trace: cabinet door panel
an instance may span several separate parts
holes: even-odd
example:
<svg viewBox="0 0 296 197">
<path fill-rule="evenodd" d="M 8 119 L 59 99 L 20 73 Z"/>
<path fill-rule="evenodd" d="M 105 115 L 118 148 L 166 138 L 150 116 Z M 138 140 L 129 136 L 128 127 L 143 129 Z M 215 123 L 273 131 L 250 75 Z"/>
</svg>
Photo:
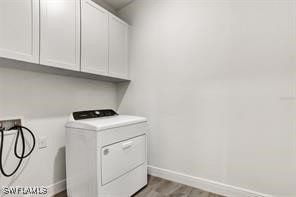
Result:
<svg viewBox="0 0 296 197">
<path fill-rule="evenodd" d="M 39 0 L 1 0 L 0 3 L 0 56 L 13 59 L 35 63 L 39 63 Z"/>
<path fill-rule="evenodd" d="M 41 23 L 41 34 L 40 63 L 46 65 L 67 69 L 76 70 L 80 70 L 80 0 L 41 0 L 41 19 L 40 17 Z"/>
<path fill-rule="evenodd" d="M 128 64 L 127 53 L 128 47 L 127 49 L 128 36 L 127 38 L 128 32 L 128 25 L 117 18 L 111 15 L 109 17 L 109 73 L 111 76 L 123 78 L 127 78 L 128 76 Z"/>
<path fill-rule="evenodd" d="M 106 75 L 108 71 L 108 12 L 90 0 L 83 0 L 81 7 L 81 43 L 82 47 L 81 56 L 81 71 L 90 73 Z"/>
</svg>

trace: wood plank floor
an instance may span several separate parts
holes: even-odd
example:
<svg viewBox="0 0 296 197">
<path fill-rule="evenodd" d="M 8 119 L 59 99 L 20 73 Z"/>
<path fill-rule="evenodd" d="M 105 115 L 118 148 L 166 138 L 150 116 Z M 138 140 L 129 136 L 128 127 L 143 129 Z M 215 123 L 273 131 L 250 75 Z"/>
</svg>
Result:
<svg viewBox="0 0 296 197">
<path fill-rule="evenodd" d="M 141 190 L 132 197 L 223 197 L 223 196 L 204 191 L 188 186 L 170 181 L 156 177 L 150 176 L 148 176 L 148 185 Z M 66 192 L 66 191 L 63 192 L 58 194 L 53 197 L 67 197 Z"/>
</svg>

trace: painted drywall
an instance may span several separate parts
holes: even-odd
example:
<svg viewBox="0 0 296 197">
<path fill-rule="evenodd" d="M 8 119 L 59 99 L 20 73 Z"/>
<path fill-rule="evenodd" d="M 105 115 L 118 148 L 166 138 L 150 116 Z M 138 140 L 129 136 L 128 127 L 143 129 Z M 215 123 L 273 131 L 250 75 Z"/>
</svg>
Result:
<svg viewBox="0 0 296 197">
<path fill-rule="evenodd" d="M 106 2 L 110 5 L 116 10 L 119 10 L 126 6 L 134 1 L 135 0 L 119 0 L 121 1 L 115 0 L 103 0 Z"/>
<path fill-rule="evenodd" d="M 118 11 L 117 13 L 116 8 L 112 7 L 108 2 L 105 1 L 107 0 L 91 0 L 93 1 L 104 8 L 112 13 L 117 16 L 119 16 Z"/>
<path fill-rule="evenodd" d="M 296 195 L 296 123 L 295 119 L 296 115 L 296 38 L 296 2 L 292 0 L 170 0 L 147 0 L 135 2 L 121 10 L 120 14 L 131 23 L 130 33 L 130 76 L 132 81 L 129 87 L 123 86 L 118 96 L 120 113 L 135 114 L 148 117 L 150 126 L 148 160 L 150 165 L 184 174 L 276 196 L 291 197 Z"/>
<path fill-rule="evenodd" d="M 114 83 L 63 76 L 38 72 L 27 71 L 18 69 L 10 68 L 10 65 L 3 65 L 4 63 L 0 61 L 0 90 L 1 94 L 0 103 L 0 117 L 4 118 L 20 116 L 24 117 L 24 125 L 31 129 L 35 134 L 37 138 L 42 137 L 47 137 L 48 148 L 38 149 L 38 145 L 29 160 L 26 160 L 27 164 L 22 166 L 22 170 L 15 177 L 9 178 L 5 178 L 0 174 L 0 186 L 6 186 L 10 183 L 15 186 L 50 186 L 56 184 L 55 190 L 65 189 L 64 180 L 66 176 L 65 168 L 65 130 L 64 126 L 71 112 L 80 110 L 110 108 L 116 108 L 116 86 Z M 6 164 L 6 170 L 11 170 L 15 163 L 12 156 Z M 6 138 L 5 146 L 11 144 L 12 136 Z M 9 146 L 6 146 L 6 153 Z"/>
</svg>

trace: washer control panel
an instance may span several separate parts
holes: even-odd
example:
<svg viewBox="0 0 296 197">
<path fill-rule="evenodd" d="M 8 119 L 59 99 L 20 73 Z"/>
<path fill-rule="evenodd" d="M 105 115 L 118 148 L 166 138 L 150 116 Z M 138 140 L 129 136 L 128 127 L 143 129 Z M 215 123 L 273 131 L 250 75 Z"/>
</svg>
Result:
<svg viewBox="0 0 296 197">
<path fill-rule="evenodd" d="M 73 116 L 74 120 L 80 120 L 85 119 L 98 118 L 102 117 L 113 116 L 118 115 L 114 110 L 110 109 L 105 109 L 101 110 L 97 110 L 83 111 L 73 112 Z"/>
</svg>

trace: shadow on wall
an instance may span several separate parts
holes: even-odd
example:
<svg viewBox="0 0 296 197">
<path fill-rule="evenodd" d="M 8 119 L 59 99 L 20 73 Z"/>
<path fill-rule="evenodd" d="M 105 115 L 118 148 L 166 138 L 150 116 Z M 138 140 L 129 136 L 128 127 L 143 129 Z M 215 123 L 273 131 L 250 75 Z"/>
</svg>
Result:
<svg viewBox="0 0 296 197">
<path fill-rule="evenodd" d="M 61 147 L 58 151 L 55 158 L 54 163 L 54 168 L 53 183 L 57 183 L 56 184 L 62 181 L 64 181 L 64 179 L 66 176 L 66 164 L 65 151 L 65 147 Z M 55 191 L 58 187 L 53 187 L 54 191 L 53 192 L 56 193 L 61 191 Z"/>
<path fill-rule="evenodd" d="M 26 71 L 36 72 L 54 75 L 64 76 L 71 77 L 86 79 L 100 80 L 112 82 L 116 82 L 119 80 L 118 79 L 106 76 L 96 75 L 98 74 L 86 73 L 78 71 L 60 68 L 38 64 L 25 62 L 21 61 L 4 58 L 0 57 L 0 66 L 4 68 L 15 69 Z"/>
<path fill-rule="evenodd" d="M 128 82 L 124 82 L 120 83 L 117 84 L 117 108 L 118 110 L 120 106 L 124 97 L 129 86 L 131 82 L 129 80 Z"/>
<path fill-rule="evenodd" d="M 50 120 L 57 117 L 68 116 L 71 112 L 76 111 L 97 108 L 116 108 L 116 84 L 112 83 L 116 78 L 93 75 L 89 75 L 81 72 L 71 71 L 50 67 L 4 59 L 0 58 L 0 92 L 4 93 L 0 100 L 1 116 L 6 116 L 11 117 L 18 116 L 22 116 L 29 120 L 36 119 L 40 120 L 44 118 Z"/>
</svg>

